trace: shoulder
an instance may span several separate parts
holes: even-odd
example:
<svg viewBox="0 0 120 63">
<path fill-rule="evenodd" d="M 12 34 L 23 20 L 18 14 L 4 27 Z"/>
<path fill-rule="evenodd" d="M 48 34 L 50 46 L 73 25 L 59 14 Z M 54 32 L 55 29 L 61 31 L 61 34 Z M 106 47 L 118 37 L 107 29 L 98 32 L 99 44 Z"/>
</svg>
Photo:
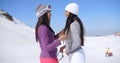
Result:
<svg viewBox="0 0 120 63">
<path fill-rule="evenodd" d="M 39 31 L 47 31 L 48 29 L 46 25 L 40 25 L 39 27 Z"/>
<path fill-rule="evenodd" d="M 45 25 L 40 25 L 39 28 L 47 28 L 47 26 Z"/>
<path fill-rule="evenodd" d="M 72 28 L 76 27 L 74 28 L 79 27 L 79 23 L 77 21 L 73 21 L 75 22 L 71 23 L 70 27 L 74 27 Z"/>
</svg>

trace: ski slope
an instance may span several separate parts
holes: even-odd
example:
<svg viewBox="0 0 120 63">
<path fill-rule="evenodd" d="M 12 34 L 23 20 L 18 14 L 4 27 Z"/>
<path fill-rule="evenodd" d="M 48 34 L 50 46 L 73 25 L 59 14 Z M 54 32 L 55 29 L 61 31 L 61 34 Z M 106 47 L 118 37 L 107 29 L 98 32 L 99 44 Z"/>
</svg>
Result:
<svg viewBox="0 0 120 63">
<path fill-rule="evenodd" d="M 39 45 L 35 40 L 34 29 L 32 29 L 32 28 L 28 26 L 16 19 L 13 20 L 15 20 L 14 22 L 10 21 L 3 16 L 0 16 L 0 63 L 39 63 L 39 56 L 40 50 Z M 96 37 L 98 36 L 90 37 L 85 37 L 85 46 L 83 47 L 86 55 L 86 63 L 120 63 L 120 36 L 108 35 L 106 36 L 102 36 Z M 111 57 L 105 57 L 105 48 L 107 48 L 108 46 L 113 53 L 113 56 Z M 60 61 L 58 62 L 61 63 L 68 63 L 69 58 L 68 57 L 64 52 L 64 58 Z M 62 55 L 58 55 L 59 57 Z M 60 47 L 59 45 L 58 49 Z"/>
<path fill-rule="evenodd" d="M 35 30 L 22 23 L 18 21 L 13 22 L 11 21 L 10 21 L 3 16 L 1 17 L 0 18 L 0 63 L 39 63 L 39 54 L 40 50 L 39 48 L 39 44 L 35 42 L 34 31 Z"/>
</svg>

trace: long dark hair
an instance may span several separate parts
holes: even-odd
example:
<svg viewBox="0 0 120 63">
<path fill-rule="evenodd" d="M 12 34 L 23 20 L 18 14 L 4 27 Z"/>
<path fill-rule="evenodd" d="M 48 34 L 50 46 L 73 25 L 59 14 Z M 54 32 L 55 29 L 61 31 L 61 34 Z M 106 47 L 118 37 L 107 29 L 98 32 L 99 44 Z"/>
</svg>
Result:
<svg viewBox="0 0 120 63">
<path fill-rule="evenodd" d="M 82 23 L 79 17 L 76 15 L 72 13 L 70 13 L 66 21 L 66 23 L 65 27 L 63 31 L 66 32 L 68 33 L 66 34 L 68 34 L 70 27 L 71 23 L 75 21 L 77 21 L 80 25 L 80 33 L 81 45 L 84 46 L 84 28 Z"/>
<path fill-rule="evenodd" d="M 35 30 L 36 42 L 38 41 L 38 29 L 40 25 L 44 25 L 47 26 L 48 29 L 54 33 L 54 32 L 50 26 L 50 20 L 49 20 L 46 12 L 44 15 L 39 18 L 35 28 Z"/>
</svg>

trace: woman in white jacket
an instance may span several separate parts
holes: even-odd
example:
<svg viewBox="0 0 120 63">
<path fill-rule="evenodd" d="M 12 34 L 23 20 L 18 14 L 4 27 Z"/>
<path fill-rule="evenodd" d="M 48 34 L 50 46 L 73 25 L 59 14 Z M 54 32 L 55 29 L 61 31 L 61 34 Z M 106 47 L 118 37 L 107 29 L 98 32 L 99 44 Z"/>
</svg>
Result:
<svg viewBox="0 0 120 63">
<path fill-rule="evenodd" d="M 64 47 L 66 48 L 66 52 L 69 56 L 69 62 L 72 63 L 85 63 L 85 56 L 84 51 L 82 47 L 83 45 L 84 47 L 84 28 L 82 23 L 78 16 L 77 17 L 79 9 L 77 4 L 75 3 L 71 3 L 67 5 L 65 9 L 66 13 L 65 11 L 65 14 L 67 18 L 65 27 L 63 31 L 64 31 L 64 33 L 68 35 L 68 39 L 65 41 L 67 41 L 65 46 L 63 47 L 61 47 L 61 52 Z"/>
</svg>

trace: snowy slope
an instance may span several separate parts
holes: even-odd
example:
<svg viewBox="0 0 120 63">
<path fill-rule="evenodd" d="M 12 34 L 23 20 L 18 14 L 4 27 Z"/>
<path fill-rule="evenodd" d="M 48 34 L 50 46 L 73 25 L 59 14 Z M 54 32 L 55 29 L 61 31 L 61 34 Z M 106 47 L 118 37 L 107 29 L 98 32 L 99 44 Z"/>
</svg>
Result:
<svg viewBox="0 0 120 63">
<path fill-rule="evenodd" d="M 39 51 L 40 51 L 38 43 L 35 42 L 34 31 L 35 30 L 31 28 L 22 23 L 21 23 L 15 19 L 15 22 L 11 21 L 7 19 L 3 16 L 0 16 L 0 63 L 39 63 Z"/>
<path fill-rule="evenodd" d="M 4 17 L 2 16 L 0 16 L 0 63 L 39 63 L 39 55 L 40 51 L 39 44 L 35 42 L 34 29 L 33 29 L 30 27 L 26 25 L 18 20 L 14 18 L 15 21 L 14 22 L 10 21 Z M 86 63 L 120 63 L 120 36 L 116 36 L 116 37 L 112 35 L 108 36 L 90 37 L 85 37 L 85 46 L 83 47 L 86 55 Z M 108 46 L 113 53 L 113 56 L 111 57 L 105 57 L 105 48 L 107 48 Z M 68 59 L 69 59 L 67 55 L 66 56 L 64 52 L 64 58 L 60 61 L 58 62 L 63 63 L 68 63 Z M 60 54 L 59 56 L 61 56 Z"/>
</svg>

